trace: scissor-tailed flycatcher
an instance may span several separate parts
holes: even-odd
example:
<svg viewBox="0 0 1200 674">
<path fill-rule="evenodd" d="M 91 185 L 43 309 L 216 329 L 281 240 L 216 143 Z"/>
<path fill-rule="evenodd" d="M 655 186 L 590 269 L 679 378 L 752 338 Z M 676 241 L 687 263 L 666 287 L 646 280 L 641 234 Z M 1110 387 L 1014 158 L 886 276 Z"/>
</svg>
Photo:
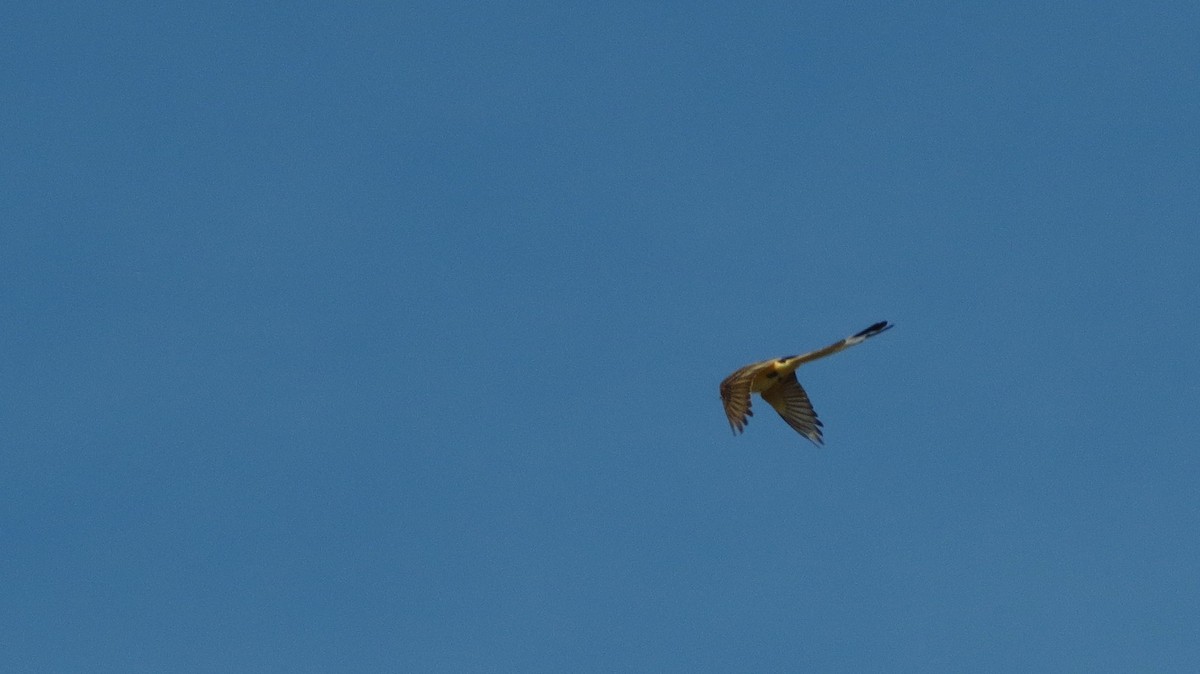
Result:
<svg viewBox="0 0 1200 674">
<path fill-rule="evenodd" d="M 883 320 L 862 331 L 824 348 L 804 354 L 759 362 L 740 368 L 720 383 L 720 393 L 727 417 L 735 435 L 742 432 L 752 416 L 750 394 L 755 391 L 776 410 L 791 427 L 817 445 L 823 444 L 821 425 L 805 391 L 796 378 L 795 370 L 801 365 L 833 354 L 860 343 L 894 326 Z"/>
</svg>

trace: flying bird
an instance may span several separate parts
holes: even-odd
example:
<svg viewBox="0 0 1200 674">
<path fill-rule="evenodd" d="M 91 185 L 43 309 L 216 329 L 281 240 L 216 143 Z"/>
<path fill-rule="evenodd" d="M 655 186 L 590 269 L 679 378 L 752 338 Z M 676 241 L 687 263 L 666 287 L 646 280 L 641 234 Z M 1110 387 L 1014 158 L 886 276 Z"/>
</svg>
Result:
<svg viewBox="0 0 1200 674">
<path fill-rule="evenodd" d="M 795 372 L 801 365 L 833 354 L 858 344 L 893 327 L 886 321 L 881 321 L 855 334 L 826 347 L 804 354 L 757 362 L 737 370 L 720 383 L 720 393 L 726 415 L 735 435 L 742 432 L 752 416 L 750 394 L 755 391 L 776 410 L 789 426 L 818 446 L 823 444 L 822 423 L 818 418 L 805 391 L 798 381 Z"/>
</svg>

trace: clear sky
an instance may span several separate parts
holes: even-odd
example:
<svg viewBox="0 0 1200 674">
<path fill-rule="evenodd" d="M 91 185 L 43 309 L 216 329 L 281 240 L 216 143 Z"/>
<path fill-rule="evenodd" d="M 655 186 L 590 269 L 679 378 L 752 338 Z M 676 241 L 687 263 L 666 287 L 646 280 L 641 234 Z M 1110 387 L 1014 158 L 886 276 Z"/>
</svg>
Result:
<svg viewBox="0 0 1200 674">
<path fill-rule="evenodd" d="M 15 672 L 629 671 L 1194 672 L 1200 669 L 1200 373 L 1200 10 L 1195 2 L 704 2 L 10 3 L 1 13 L 0 265 L 0 670 Z M 799 372 L 827 431 L 823 449 L 794 434 L 762 401 L 744 436 L 731 435 L 716 386 L 739 365 L 820 347 L 884 319 L 897 328 Z"/>
</svg>

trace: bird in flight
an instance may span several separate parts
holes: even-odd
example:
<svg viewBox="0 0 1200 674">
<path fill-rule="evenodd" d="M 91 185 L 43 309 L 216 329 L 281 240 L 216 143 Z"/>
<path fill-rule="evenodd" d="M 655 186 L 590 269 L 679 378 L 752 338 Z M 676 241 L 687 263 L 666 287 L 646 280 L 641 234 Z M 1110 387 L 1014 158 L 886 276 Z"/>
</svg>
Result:
<svg viewBox="0 0 1200 674">
<path fill-rule="evenodd" d="M 823 444 L 822 426 L 803 387 L 798 382 L 795 371 L 801 365 L 833 354 L 858 344 L 893 327 L 886 321 L 881 321 L 855 334 L 828 346 L 808 353 L 753 363 L 737 370 L 720 383 L 720 393 L 726 415 L 735 435 L 742 432 L 752 416 L 750 394 L 755 391 L 776 410 L 789 426 L 818 446 Z"/>
</svg>

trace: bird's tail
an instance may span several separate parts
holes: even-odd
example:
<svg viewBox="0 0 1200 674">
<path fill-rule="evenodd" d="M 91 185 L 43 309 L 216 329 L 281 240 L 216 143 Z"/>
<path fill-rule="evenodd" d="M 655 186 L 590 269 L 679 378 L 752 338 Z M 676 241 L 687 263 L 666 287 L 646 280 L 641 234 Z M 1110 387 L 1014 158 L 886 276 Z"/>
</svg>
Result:
<svg viewBox="0 0 1200 674">
<path fill-rule="evenodd" d="M 880 321 L 846 339 L 847 346 L 851 346 L 883 332 L 893 327 L 893 324 L 890 324 L 886 321 Z"/>
<path fill-rule="evenodd" d="M 787 364 L 794 369 L 802 364 L 823 358 L 860 343 L 893 327 L 894 326 L 886 321 L 880 321 L 857 333 L 838 342 L 821 349 L 798 356 L 790 357 Z"/>
</svg>

